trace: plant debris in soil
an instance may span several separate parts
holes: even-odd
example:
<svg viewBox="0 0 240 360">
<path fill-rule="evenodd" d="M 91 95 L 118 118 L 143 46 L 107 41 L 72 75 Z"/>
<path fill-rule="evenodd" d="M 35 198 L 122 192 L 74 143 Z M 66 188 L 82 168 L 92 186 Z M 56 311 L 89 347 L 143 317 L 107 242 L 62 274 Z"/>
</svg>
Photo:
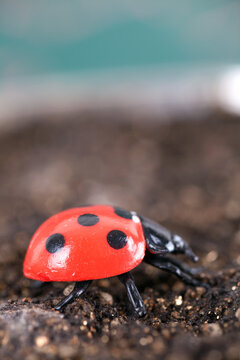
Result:
<svg viewBox="0 0 240 360">
<path fill-rule="evenodd" d="M 218 115 L 201 122 L 156 123 L 137 122 L 122 113 L 123 121 L 112 120 L 116 115 L 107 114 L 104 120 L 92 114 L 84 114 L 67 119 L 54 119 L 48 122 L 36 122 L 17 131 L 1 135 L 0 142 L 0 304 L 0 359 L 131 359 L 138 356 L 145 359 L 188 360 L 205 360 L 240 359 L 240 140 L 240 123 L 238 119 L 231 119 Z M 120 206 L 151 218 L 184 237 L 200 258 L 198 266 L 203 268 L 197 277 L 210 285 L 210 289 L 191 287 L 172 275 L 142 263 L 132 272 L 147 309 L 147 315 L 140 319 L 135 318 L 129 307 L 125 290 L 117 278 L 103 279 L 94 282 L 84 295 L 67 306 L 63 314 L 52 309 L 71 289 L 72 283 L 50 283 L 37 287 L 22 275 L 23 259 L 32 234 L 43 221 L 58 211 L 88 203 L 106 203 Z"/>
</svg>

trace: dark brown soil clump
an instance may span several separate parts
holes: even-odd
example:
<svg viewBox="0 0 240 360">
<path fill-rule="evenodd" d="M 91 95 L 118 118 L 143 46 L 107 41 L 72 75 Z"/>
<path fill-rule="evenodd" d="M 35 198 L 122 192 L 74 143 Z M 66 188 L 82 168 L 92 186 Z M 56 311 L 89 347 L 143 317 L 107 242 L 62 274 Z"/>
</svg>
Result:
<svg viewBox="0 0 240 360">
<path fill-rule="evenodd" d="M 128 359 L 205 360 L 240 359 L 240 125 L 240 120 L 213 117 L 203 122 L 163 124 L 131 121 L 118 122 L 109 115 L 104 120 L 88 114 L 62 121 L 40 122 L 13 133 L 2 135 L 0 139 L 0 254 L 0 359 Z M 137 285 L 147 307 L 147 316 L 137 320 L 131 313 L 124 288 L 116 278 L 95 281 L 83 297 L 67 307 L 63 314 L 53 310 L 53 306 L 69 291 L 69 283 L 46 284 L 43 288 L 33 288 L 30 280 L 23 277 L 22 263 L 31 236 L 38 226 L 49 216 L 63 209 L 90 203 L 108 203 L 132 210 L 155 220 L 187 239 L 200 258 L 199 265 L 205 267 L 199 278 L 212 286 L 209 290 L 190 287 L 172 275 L 142 264 L 133 271 Z"/>
</svg>

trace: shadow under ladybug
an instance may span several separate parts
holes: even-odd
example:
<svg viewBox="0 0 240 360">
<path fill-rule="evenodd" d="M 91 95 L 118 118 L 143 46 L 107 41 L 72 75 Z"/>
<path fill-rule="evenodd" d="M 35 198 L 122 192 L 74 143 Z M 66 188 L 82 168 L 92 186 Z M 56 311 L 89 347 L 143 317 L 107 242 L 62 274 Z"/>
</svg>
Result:
<svg viewBox="0 0 240 360">
<path fill-rule="evenodd" d="M 93 280 L 115 276 L 125 285 L 128 297 L 136 315 L 142 318 L 147 312 L 143 301 L 137 289 L 132 274 L 129 272 L 143 261 L 160 269 L 168 271 L 176 275 L 185 282 L 193 286 L 201 286 L 209 289 L 209 284 L 202 283 L 193 277 L 200 270 L 181 263 L 167 254 L 184 254 L 194 262 L 198 261 L 198 257 L 193 252 L 187 243 L 179 236 L 172 233 L 157 223 L 147 218 L 119 208 L 106 205 L 95 205 L 84 207 L 75 208 L 63 211 L 51 217 L 42 224 L 33 236 L 28 248 L 24 263 L 24 276 L 41 282 L 52 281 L 75 281 L 75 286 L 71 293 L 56 305 L 55 309 L 61 311 L 65 306 L 84 293 Z"/>
</svg>

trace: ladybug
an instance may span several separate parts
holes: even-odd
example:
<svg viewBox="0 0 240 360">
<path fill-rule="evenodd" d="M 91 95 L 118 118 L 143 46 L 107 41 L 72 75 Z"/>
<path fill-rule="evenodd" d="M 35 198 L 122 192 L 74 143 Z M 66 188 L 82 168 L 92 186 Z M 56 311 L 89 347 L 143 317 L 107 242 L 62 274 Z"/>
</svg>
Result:
<svg viewBox="0 0 240 360">
<path fill-rule="evenodd" d="M 43 282 L 52 281 L 71 281 L 76 282 L 73 291 L 56 306 L 55 310 L 61 310 L 76 298 L 83 294 L 93 280 L 103 278 L 117 276 L 125 286 L 129 300 L 136 314 L 140 317 L 146 315 L 146 309 L 143 301 L 137 289 L 130 271 L 143 261 L 156 267 L 173 273 L 189 284 L 195 286 L 208 286 L 193 278 L 197 270 L 186 266 L 166 254 L 184 254 L 193 261 L 197 262 L 198 258 L 183 239 L 179 236 L 172 233 L 157 223 L 132 211 L 127 211 L 120 208 L 106 205 L 95 205 L 70 209 L 61 212 L 51 217 L 40 226 L 33 236 L 29 245 L 24 262 L 24 275 L 29 278 Z"/>
</svg>

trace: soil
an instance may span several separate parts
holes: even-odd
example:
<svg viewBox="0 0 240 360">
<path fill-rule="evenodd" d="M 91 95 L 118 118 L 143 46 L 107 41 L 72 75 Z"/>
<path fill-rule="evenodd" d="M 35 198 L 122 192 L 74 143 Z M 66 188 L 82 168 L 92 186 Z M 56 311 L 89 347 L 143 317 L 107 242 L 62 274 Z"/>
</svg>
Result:
<svg viewBox="0 0 240 360">
<path fill-rule="evenodd" d="M 0 325 L 0 359 L 128 359 L 132 358 L 178 360 L 205 360 L 240 359 L 240 140 L 240 120 L 214 114 L 203 121 L 170 123 L 146 122 L 138 123 L 134 117 L 119 113 L 119 122 L 115 114 L 110 113 L 100 117 L 96 114 L 82 114 L 63 119 L 52 119 L 48 121 L 39 121 L 10 133 L 1 135 L 0 142 Z M 209 290 L 200 287 L 194 288 L 185 284 L 173 275 L 141 263 L 133 272 L 137 286 L 144 300 L 148 314 L 140 319 L 136 319 L 129 308 L 124 287 L 116 278 L 96 280 L 83 297 L 67 306 L 64 314 L 53 310 L 54 305 L 70 291 L 71 283 L 49 283 L 42 287 L 37 287 L 22 275 L 22 263 L 31 235 L 44 220 L 58 211 L 88 203 L 100 203 L 113 204 L 139 213 L 155 220 L 186 239 L 200 258 L 199 265 L 202 269 L 197 277 L 211 286 Z"/>
</svg>

